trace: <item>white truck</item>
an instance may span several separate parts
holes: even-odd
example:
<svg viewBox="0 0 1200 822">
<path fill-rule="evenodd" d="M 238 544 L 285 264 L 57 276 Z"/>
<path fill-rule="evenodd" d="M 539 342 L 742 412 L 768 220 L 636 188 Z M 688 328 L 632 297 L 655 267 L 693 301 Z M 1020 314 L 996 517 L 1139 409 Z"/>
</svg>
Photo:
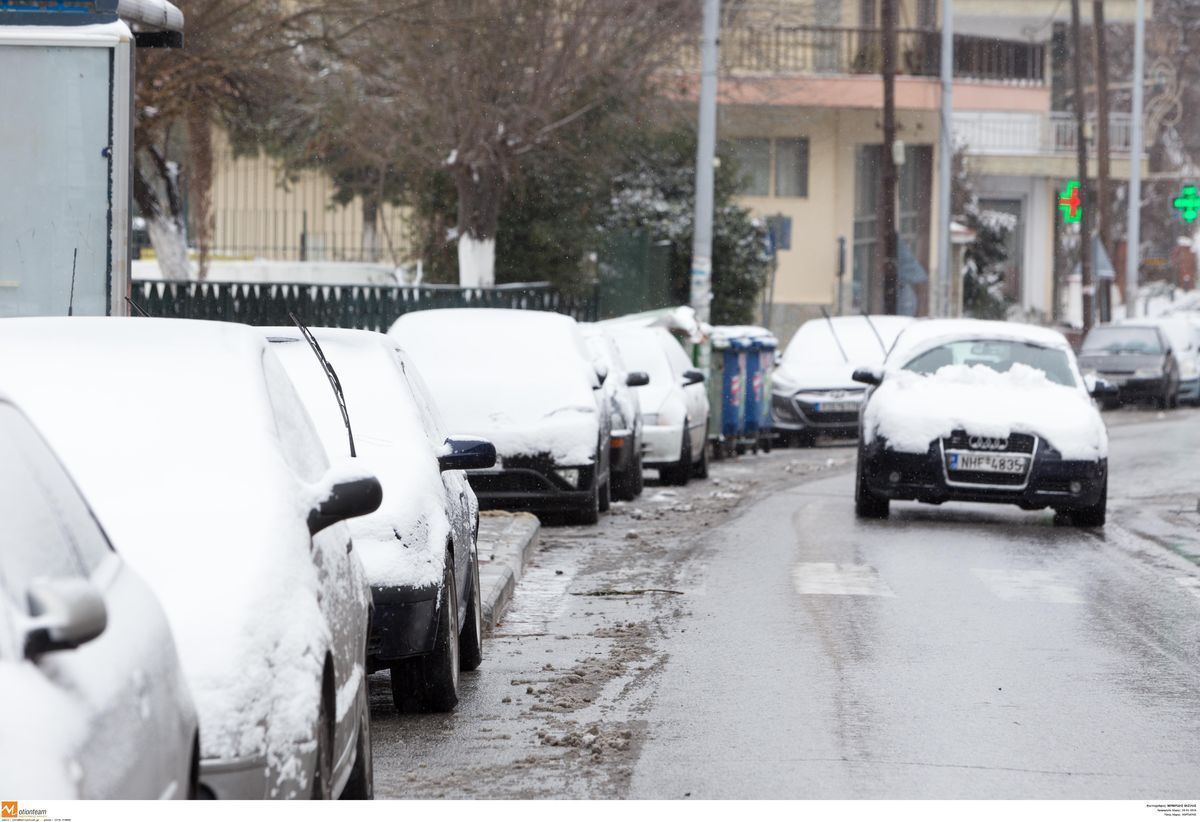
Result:
<svg viewBox="0 0 1200 822">
<path fill-rule="evenodd" d="M 136 47 L 182 47 L 183 14 L 167 0 L 0 0 L 0 316 L 124 315 L 129 313 L 134 59 Z"/>
</svg>

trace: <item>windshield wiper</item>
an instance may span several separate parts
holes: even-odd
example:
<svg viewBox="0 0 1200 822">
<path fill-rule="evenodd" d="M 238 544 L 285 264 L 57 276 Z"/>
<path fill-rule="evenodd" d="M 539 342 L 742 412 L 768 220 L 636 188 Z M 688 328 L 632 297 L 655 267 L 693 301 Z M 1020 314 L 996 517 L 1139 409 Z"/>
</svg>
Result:
<svg viewBox="0 0 1200 822">
<path fill-rule="evenodd" d="M 823 306 L 821 306 L 821 312 L 828 324 L 834 340 L 845 363 L 849 363 L 848 357 L 839 339 L 827 309 Z"/>
<path fill-rule="evenodd" d="M 871 329 L 880 346 L 884 358 L 886 359 L 888 352 L 885 344 L 882 338 L 870 317 L 865 310 L 862 310 L 862 316 Z"/>
<path fill-rule="evenodd" d="M 349 453 L 352 458 L 356 457 L 354 438 L 342 387 L 336 372 L 325 356 L 315 337 L 307 327 L 294 312 L 289 312 L 289 316 L 313 351 L 326 375 L 335 394 L 347 432 L 349 443 Z"/>
</svg>

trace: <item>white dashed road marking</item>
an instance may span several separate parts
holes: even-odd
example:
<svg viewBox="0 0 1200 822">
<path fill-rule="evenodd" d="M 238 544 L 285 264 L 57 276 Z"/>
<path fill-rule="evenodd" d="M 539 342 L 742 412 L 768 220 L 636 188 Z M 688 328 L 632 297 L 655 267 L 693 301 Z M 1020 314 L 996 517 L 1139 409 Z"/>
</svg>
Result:
<svg viewBox="0 0 1200 822">
<path fill-rule="evenodd" d="M 1005 601 L 1031 601 L 1061 604 L 1080 604 L 1083 600 L 1077 588 L 1068 584 L 1052 572 L 1038 569 L 1023 570 L 974 568 L 971 572 L 984 583 L 994 595 Z"/>
<path fill-rule="evenodd" d="M 800 594 L 815 595 L 837 595 L 894 597 L 895 595 L 888 585 L 880 578 L 877 571 L 872 566 L 822 562 L 813 562 L 798 564 L 793 572 L 793 578 L 796 589 Z"/>
<path fill-rule="evenodd" d="M 1190 592 L 1195 597 L 1200 598 L 1200 578 L 1192 577 L 1178 577 L 1175 581 L 1182 587 Z"/>
</svg>

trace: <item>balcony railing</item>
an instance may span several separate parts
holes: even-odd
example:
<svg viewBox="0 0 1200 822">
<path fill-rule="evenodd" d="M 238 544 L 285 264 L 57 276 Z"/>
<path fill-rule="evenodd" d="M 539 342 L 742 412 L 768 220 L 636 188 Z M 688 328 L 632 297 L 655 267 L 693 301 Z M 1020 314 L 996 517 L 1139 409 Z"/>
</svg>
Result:
<svg viewBox="0 0 1200 822">
<path fill-rule="evenodd" d="M 1075 153 L 1077 132 L 1074 115 L 1069 112 L 1053 112 L 1046 114 L 1023 112 L 988 112 L 956 111 L 954 115 L 954 128 L 956 139 L 965 146 L 968 153 L 980 155 L 1025 155 Z M 1126 113 L 1111 113 L 1109 119 L 1109 139 L 1111 152 L 1129 154 L 1131 141 L 1131 116 Z M 1088 122 L 1089 148 L 1095 149 L 1095 116 Z"/>
<path fill-rule="evenodd" d="M 786 25 L 772 26 L 734 26 L 722 30 L 720 52 L 723 71 L 735 74 L 879 74 L 882 69 L 882 32 L 878 29 Z M 955 35 L 954 73 L 957 78 L 1040 86 L 1045 82 L 1045 51 L 1043 45 L 962 35 Z M 897 33 L 897 72 L 902 75 L 933 77 L 939 74 L 941 45 L 939 32 L 925 29 L 900 29 Z M 687 55 L 688 65 L 697 64 L 695 49 Z"/>
</svg>

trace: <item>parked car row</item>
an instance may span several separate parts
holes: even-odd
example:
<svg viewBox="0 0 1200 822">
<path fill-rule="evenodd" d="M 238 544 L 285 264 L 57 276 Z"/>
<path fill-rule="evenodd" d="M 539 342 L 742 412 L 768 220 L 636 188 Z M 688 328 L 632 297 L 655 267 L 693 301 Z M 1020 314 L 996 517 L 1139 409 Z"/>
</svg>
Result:
<svg viewBox="0 0 1200 822">
<path fill-rule="evenodd" d="M 374 794 L 367 674 L 388 670 L 394 704 L 401 711 L 449 711 L 458 702 L 459 676 L 484 660 L 477 542 L 480 507 L 569 512 L 578 522 L 594 522 L 612 498 L 631 499 L 642 491 L 642 466 L 658 467 L 668 483 L 704 473 L 708 408 L 700 377 L 675 339 L 660 329 L 589 327 L 547 312 L 464 309 L 406 314 L 387 335 L 364 331 L 252 327 L 203 321 L 97 318 L 0 320 L 0 508 L 13 544 L 0 554 L 0 686 L 23 697 L 0 705 L 0 723 L 30 744 L 0 749 L 0 790 L 53 797 L 369 798 Z"/>
</svg>

